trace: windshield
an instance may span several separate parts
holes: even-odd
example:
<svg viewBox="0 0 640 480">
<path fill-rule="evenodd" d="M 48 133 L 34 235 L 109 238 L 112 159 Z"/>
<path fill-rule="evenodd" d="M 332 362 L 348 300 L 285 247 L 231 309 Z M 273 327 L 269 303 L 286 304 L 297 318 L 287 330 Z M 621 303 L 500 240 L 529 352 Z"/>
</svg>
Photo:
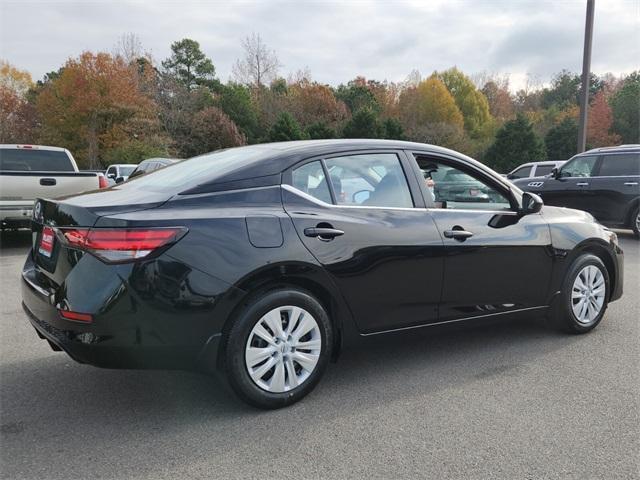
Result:
<svg viewBox="0 0 640 480">
<path fill-rule="evenodd" d="M 55 151 L 31 149 L 6 149 L 0 149 L 0 170 L 7 171 L 46 171 L 53 172 L 57 171 L 64 172 L 71 172 L 75 171 L 72 163 L 65 151 Z"/>
</svg>

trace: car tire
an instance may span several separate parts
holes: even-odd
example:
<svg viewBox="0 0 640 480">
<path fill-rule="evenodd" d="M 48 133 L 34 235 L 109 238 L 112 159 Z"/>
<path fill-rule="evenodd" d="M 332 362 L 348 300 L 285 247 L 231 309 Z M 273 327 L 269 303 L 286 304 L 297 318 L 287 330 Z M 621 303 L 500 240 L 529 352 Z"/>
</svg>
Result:
<svg viewBox="0 0 640 480">
<path fill-rule="evenodd" d="M 286 288 L 264 292 L 250 299 L 236 317 L 225 336 L 224 349 L 224 368 L 227 379 L 234 392 L 246 403 L 262 409 L 273 409 L 285 407 L 298 401 L 311 392 L 322 376 L 330 359 L 333 342 L 333 330 L 328 314 L 320 302 L 309 293 L 302 290 Z"/>
<path fill-rule="evenodd" d="M 594 329 L 601 321 L 606 311 L 610 294 L 610 281 L 607 269 L 601 259 L 591 254 L 582 254 L 575 259 L 570 267 L 563 283 L 561 292 L 551 315 L 552 323 L 562 330 L 568 333 L 579 334 L 586 333 Z"/>
<path fill-rule="evenodd" d="M 640 205 L 636 206 L 631 215 L 630 222 L 630 226 L 633 231 L 636 238 L 640 238 Z"/>
</svg>

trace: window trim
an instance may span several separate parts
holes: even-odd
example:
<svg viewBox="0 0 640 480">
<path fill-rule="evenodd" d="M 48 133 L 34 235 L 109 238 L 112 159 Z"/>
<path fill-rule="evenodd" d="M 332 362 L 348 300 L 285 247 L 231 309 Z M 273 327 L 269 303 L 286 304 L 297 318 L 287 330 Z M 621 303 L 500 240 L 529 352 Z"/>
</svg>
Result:
<svg viewBox="0 0 640 480">
<path fill-rule="evenodd" d="M 424 182 L 419 182 L 419 187 L 424 199 L 427 210 L 453 212 L 457 211 L 466 212 L 491 213 L 497 213 L 506 214 L 511 213 L 518 214 L 520 207 L 520 201 L 513 189 L 499 181 L 480 169 L 469 163 L 455 157 L 437 152 L 414 150 L 405 151 L 411 162 L 413 160 L 414 172 L 417 176 L 422 175 L 416 156 L 430 157 L 444 164 L 460 170 L 472 176 L 478 177 L 504 195 L 509 202 L 510 206 L 510 210 L 498 210 L 494 208 L 483 209 L 479 208 L 475 209 L 447 209 L 437 208 L 432 199 Z"/>
<path fill-rule="evenodd" d="M 408 161 L 404 150 L 394 148 L 392 149 L 372 149 L 350 150 L 339 151 L 321 155 L 306 158 L 289 167 L 282 172 L 282 186 L 288 185 L 293 191 L 297 192 L 323 206 L 330 206 L 340 208 L 355 208 L 376 209 L 399 210 L 410 210 L 423 209 L 426 207 L 422 193 L 419 189 L 419 184 L 411 173 L 413 169 L 411 165 Z M 327 166 L 324 160 L 340 157 L 362 155 L 371 155 L 373 154 L 392 154 L 396 156 L 404 175 L 413 205 L 412 207 L 395 207 L 352 205 L 343 205 L 337 203 L 335 194 L 332 183 L 329 179 Z M 328 204 L 318 199 L 299 190 L 293 186 L 292 175 L 293 170 L 313 161 L 321 161 L 330 191 L 333 204 Z"/>
</svg>

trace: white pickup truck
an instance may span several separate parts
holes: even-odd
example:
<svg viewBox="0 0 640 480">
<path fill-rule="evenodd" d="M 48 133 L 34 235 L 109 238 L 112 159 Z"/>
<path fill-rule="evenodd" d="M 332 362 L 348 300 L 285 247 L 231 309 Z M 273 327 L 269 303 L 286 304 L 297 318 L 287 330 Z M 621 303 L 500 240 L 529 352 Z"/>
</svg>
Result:
<svg viewBox="0 0 640 480">
<path fill-rule="evenodd" d="M 28 227 L 31 219 L 33 203 L 36 198 L 55 198 L 76 193 L 108 187 L 107 178 L 101 173 L 93 172 L 80 172 L 74 159 L 70 152 L 63 148 L 32 145 L 14 145 L 0 144 L 0 229 Z"/>
</svg>

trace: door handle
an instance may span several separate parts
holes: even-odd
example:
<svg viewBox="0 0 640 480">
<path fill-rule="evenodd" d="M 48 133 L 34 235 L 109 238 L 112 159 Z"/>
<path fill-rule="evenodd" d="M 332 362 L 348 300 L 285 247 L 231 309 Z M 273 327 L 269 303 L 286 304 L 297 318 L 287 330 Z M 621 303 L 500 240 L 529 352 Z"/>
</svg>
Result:
<svg viewBox="0 0 640 480">
<path fill-rule="evenodd" d="M 577 185 L 575 186 L 587 186 L 590 184 L 586 182 L 579 182 L 575 184 Z"/>
<path fill-rule="evenodd" d="M 39 182 L 41 186 L 55 186 L 57 182 L 56 179 L 52 178 L 41 178 Z"/>
<path fill-rule="evenodd" d="M 638 182 L 625 182 L 624 185 L 627 186 L 637 186 L 638 184 Z"/>
<path fill-rule="evenodd" d="M 336 229 L 329 227 L 308 227 L 304 231 L 305 236 L 318 238 L 326 241 L 331 240 L 336 237 L 344 235 L 344 231 Z"/>
<path fill-rule="evenodd" d="M 473 233 L 465 230 L 459 226 L 455 226 L 450 230 L 444 231 L 444 236 L 447 238 L 452 238 L 459 241 L 463 241 L 473 236 Z"/>
</svg>

